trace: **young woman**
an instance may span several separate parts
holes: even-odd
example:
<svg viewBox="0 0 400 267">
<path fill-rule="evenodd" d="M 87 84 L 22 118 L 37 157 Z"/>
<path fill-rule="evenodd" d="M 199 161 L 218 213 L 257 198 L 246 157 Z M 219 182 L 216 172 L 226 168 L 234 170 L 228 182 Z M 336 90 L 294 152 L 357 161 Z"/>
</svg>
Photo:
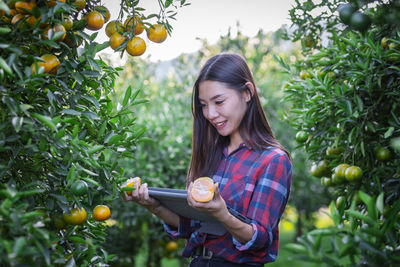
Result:
<svg viewBox="0 0 400 267">
<path fill-rule="evenodd" d="M 192 100 L 193 126 L 192 156 L 187 179 L 188 200 L 189 205 L 214 217 L 228 230 L 224 235 L 218 236 L 198 232 L 201 222 L 182 217 L 169 210 L 148 195 L 147 184 L 139 186 L 137 182 L 131 196 L 125 195 L 126 199 L 135 201 L 163 220 L 167 232 L 174 238 L 187 238 L 187 243 L 182 255 L 186 257 L 193 257 L 190 266 L 260 266 L 273 261 L 277 258 L 279 233 L 278 224 L 289 197 L 292 169 L 289 154 L 275 138 L 265 117 L 251 72 L 245 60 L 237 54 L 223 53 L 210 58 L 203 67 L 194 85 Z M 194 179 L 204 176 L 212 177 L 215 183 L 214 197 L 211 201 L 204 203 L 195 201 L 190 194 Z M 250 219 L 249 224 L 239 220 L 228 211 L 228 206 Z"/>
</svg>

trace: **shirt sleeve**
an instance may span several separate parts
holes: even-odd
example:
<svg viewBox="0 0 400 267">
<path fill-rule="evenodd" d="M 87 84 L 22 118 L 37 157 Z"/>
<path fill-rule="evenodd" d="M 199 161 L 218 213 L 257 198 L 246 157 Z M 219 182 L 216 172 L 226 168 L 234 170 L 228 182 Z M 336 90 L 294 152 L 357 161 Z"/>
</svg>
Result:
<svg viewBox="0 0 400 267">
<path fill-rule="evenodd" d="M 266 247 L 268 248 L 272 243 L 278 232 L 276 228 L 282 215 L 288 200 L 290 190 L 292 171 L 292 164 L 286 153 L 282 151 L 278 153 L 274 153 L 271 158 L 265 157 L 268 162 L 263 171 L 255 186 L 252 198 L 250 202 L 249 208 L 246 216 L 252 220 L 251 224 L 253 228 L 253 235 L 251 240 L 244 244 L 233 238 L 233 242 L 238 250 L 242 251 L 247 250 L 254 250 Z"/>
<path fill-rule="evenodd" d="M 169 225 L 165 223 L 163 223 L 164 228 L 167 234 L 171 236 L 171 237 L 175 239 L 184 238 L 189 238 L 192 233 L 197 229 L 201 227 L 201 222 L 199 221 L 190 219 L 185 217 L 179 216 L 179 223 L 178 228 Z"/>
</svg>

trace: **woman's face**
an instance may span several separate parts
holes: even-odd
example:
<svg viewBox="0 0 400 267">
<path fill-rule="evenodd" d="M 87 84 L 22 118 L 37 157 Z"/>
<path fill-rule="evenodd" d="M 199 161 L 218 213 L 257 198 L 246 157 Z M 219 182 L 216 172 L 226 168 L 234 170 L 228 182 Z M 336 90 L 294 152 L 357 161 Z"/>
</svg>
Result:
<svg viewBox="0 0 400 267">
<path fill-rule="evenodd" d="M 240 140 L 239 127 L 240 123 L 246 111 L 247 103 L 250 99 L 250 95 L 247 91 L 242 94 L 233 89 L 231 89 L 224 84 L 216 81 L 202 81 L 199 86 L 199 98 L 202 108 L 203 115 L 216 129 L 221 136 L 230 136 L 231 142 L 233 138 L 239 138 Z"/>
</svg>

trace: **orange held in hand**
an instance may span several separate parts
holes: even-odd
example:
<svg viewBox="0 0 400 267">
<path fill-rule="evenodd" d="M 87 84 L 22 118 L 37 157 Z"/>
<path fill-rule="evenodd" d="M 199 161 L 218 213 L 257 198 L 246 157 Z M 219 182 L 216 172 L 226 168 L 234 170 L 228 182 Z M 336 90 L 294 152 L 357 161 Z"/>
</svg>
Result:
<svg viewBox="0 0 400 267">
<path fill-rule="evenodd" d="M 195 180 L 192 187 L 191 192 L 193 199 L 197 201 L 198 202 L 207 202 L 211 200 L 213 198 L 214 194 L 214 183 L 212 179 L 208 177 L 200 177 Z"/>
</svg>

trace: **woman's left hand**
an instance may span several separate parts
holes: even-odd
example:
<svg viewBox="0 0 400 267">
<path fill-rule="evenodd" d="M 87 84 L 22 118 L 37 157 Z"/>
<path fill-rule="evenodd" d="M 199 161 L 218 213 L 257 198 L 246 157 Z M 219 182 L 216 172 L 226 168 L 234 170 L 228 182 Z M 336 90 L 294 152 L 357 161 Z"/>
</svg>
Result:
<svg viewBox="0 0 400 267">
<path fill-rule="evenodd" d="M 193 186 L 193 182 L 191 182 L 187 190 L 188 194 L 187 200 L 189 205 L 196 209 L 200 211 L 205 212 L 216 218 L 218 220 L 222 221 L 223 219 L 229 212 L 227 209 L 226 203 L 220 194 L 219 187 L 218 189 L 219 184 L 217 183 L 214 184 L 214 197 L 208 202 L 199 202 L 193 199 L 191 192 Z"/>
</svg>

